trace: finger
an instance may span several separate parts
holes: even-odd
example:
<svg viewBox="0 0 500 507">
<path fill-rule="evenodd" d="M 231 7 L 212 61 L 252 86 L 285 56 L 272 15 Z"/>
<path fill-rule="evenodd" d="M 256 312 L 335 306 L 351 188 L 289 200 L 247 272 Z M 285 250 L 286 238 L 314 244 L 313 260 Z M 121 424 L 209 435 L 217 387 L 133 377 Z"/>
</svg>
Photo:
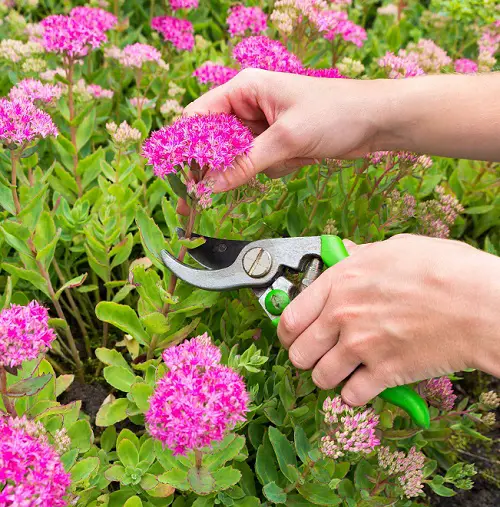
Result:
<svg viewBox="0 0 500 507">
<path fill-rule="evenodd" d="M 277 331 L 278 337 L 285 348 L 289 348 L 292 344 L 320 315 L 328 299 L 330 291 L 330 275 L 326 271 L 307 288 L 296 297 L 285 309 L 281 316 Z"/>
<path fill-rule="evenodd" d="M 184 108 L 183 115 L 190 116 L 198 114 L 207 114 L 212 112 L 217 113 L 228 113 L 232 112 L 231 102 L 229 97 L 229 93 L 231 89 L 229 83 L 226 83 L 207 92 Z"/>
<path fill-rule="evenodd" d="M 267 176 L 274 179 L 279 178 L 305 166 L 310 165 L 314 163 L 314 159 L 310 158 L 294 158 L 289 160 L 286 160 L 277 165 L 270 167 L 264 171 Z"/>
<path fill-rule="evenodd" d="M 185 200 L 181 198 L 179 198 L 176 209 L 177 213 L 184 216 L 189 216 L 190 210 L 190 208 Z"/>
<path fill-rule="evenodd" d="M 349 376 L 360 364 L 360 360 L 356 357 L 348 352 L 341 341 L 324 355 L 317 364 L 312 373 L 312 380 L 320 389 L 331 389 L 335 387 Z"/>
<path fill-rule="evenodd" d="M 359 406 L 364 405 L 381 393 L 387 386 L 383 381 L 373 375 L 372 371 L 365 366 L 362 366 L 357 370 L 347 382 L 342 390 L 341 395 L 345 403 L 351 406 Z"/>
<path fill-rule="evenodd" d="M 331 316 L 325 315 L 329 306 L 327 302 L 322 313 L 294 342 L 289 349 L 289 356 L 290 360 L 295 367 L 305 370 L 311 368 L 329 351 L 337 344 L 340 330 L 339 326 Z"/>
</svg>

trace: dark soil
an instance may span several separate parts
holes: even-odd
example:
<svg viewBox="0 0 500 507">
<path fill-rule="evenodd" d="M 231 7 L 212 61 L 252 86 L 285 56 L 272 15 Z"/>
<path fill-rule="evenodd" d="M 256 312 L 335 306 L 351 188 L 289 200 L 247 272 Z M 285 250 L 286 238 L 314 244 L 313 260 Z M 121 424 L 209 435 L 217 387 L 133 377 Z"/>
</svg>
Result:
<svg viewBox="0 0 500 507">
<path fill-rule="evenodd" d="M 82 400 L 82 410 L 90 417 L 92 425 L 94 424 L 96 415 L 105 398 L 108 396 L 109 392 L 105 387 L 98 383 L 88 384 L 84 384 L 76 381 L 60 396 L 59 400 L 63 405 L 78 400 Z"/>
</svg>

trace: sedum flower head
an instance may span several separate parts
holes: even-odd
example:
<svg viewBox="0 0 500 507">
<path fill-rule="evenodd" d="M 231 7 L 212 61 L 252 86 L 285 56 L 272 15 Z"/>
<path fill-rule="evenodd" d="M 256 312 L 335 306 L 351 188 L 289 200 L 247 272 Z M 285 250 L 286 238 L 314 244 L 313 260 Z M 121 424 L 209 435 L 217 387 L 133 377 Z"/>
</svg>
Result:
<svg viewBox="0 0 500 507">
<path fill-rule="evenodd" d="M 319 11 L 328 9 L 329 5 L 325 0 L 277 0 L 274 4 L 274 9 L 271 14 L 270 19 L 281 33 L 285 35 L 290 35 L 293 31 L 301 22 L 312 21 Z"/>
<path fill-rule="evenodd" d="M 164 69 L 168 69 L 168 65 L 162 60 L 161 52 L 149 44 L 136 43 L 134 44 L 128 45 L 122 50 L 116 47 L 108 48 L 105 52 L 106 56 L 116 59 L 125 67 L 140 69 L 149 62 L 155 63 Z"/>
<path fill-rule="evenodd" d="M 197 78 L 200 84 L 208 84 L 212 86 L 218 86 L 224 84 L 235 76 L 239 72 L 235 69 L 231 68 L 208 61 L 199 67 L 193 72 L 193 76 Z"/>
<path fill-rule="evenodd" d="M 253 137 L 251 131 L 234 116 L 226 113 L 220 113 L 201 116 L 184 116 L 178 119 L 171 125 L 154 132 L 145 142 L 143 146 L 143 154 L 154 168 L 156 176 L 163 177 L 176 171 L 176 167 L 195 162 L 200 168 L 223 171 L 231 167 L 236 157 L 248 153 L 253 143 Z"/>
<path fill-rule="evenodd" d="M 199 1 L 197 0 L 169 0 L 170 5 L 173 11 L 179 10 L 182 9 L 193 9 L 198 7 Z"/>
<path fill-rule="evenodd" d="M 25 43 L 18 40 L 10 39 L 5 39 L 0 42 L 0 58 L 16 63 L 24 59 L 44 52 L 44 48 L 39 43 L 30 41 Z"/>
<path fill-rule="evenodd" d="M 452 61 L 445 51 L 433 41 L 429 39 L 421 39 L 416 43 L 410 43 L 407 47 L 406 51 L 402 49 L 400 52 L 403 56 L 408 55 L 408 57 L 414 60 L 417 65 L 427 73 L 435 73 L 440 72 L 442 68 L 450 64 Z"/>
<path fill-rule="evenodd" d="M 38 80 L 28 78 L 19 82 L 10 90 L 9 95 L 10 100 L 28 100 L 32 102 L 41 102 L 47 104 L 53 103 L 61 97 L 63 91 L 62 87 L 57 85 L 45 84 Z"/>
<path fill-rule="evenodd" d="M 107 31 L 113 28 L 118 22 L 117 18 L 109 12 L 100 8 L 87 7 L 75 7 L 70 12 L 70 17 L 79 20 L 92 27 L 103 32 Z"/>
<path fill-rule="evenodd" d="M 228 30 L 232 37 L 250 35 L 257 35 L 263 32 L 267 29 L 267 17 L 260 7 L 248 7 L 238 4 L 231 7 L 227 18 Z"/>
<path fill-rule="evenodd" d="M 328 40 L 333 40 L 338 37 L 342 38 L 345 42 L 350 42 L 361 48 L 367 37 L 366 31 L 360 26 L 349 20 L 346 12 L 339 10 L 324 10 L 314 14 L 313 21 L 317 29 L 320 33 L 324 33 L 324 38 Z"/>
<path fill-rule="evenodd" d="M 119 126 L 114 122 L 110 122 L 106 124 L 106 129 L 111 136 L 112 141 L 119 147 L 125 147 L 129 145 L 139 141 L 141 138 L 141 132 L 137 129 L 132 127 L 124 120 Z"/>
<path fill-rule="evenodd" d="M 157 384 L 155 391 L 150 400 L 150 408 L 146 415 L 148 431 L 154 438 L 159 440 L 176 454 L 186 454 L 188 450 L 207 448 L 215 441 L 221 441 L 227 433 L 239 422 L 244 421 L 248 405 L 248 396 L 243 380 L 239 374 L 230 368 L 219 364 L 220 354 L 216 352 L 207 335 L 203 335 L 178 346 L 166 350 L 162 356 L 170 369 Z"/>
<path fill-rule="evenodd" d="M 346 77 L 342 75 L 337 68 L 324 68 L 322 69 L 305 69 L 300 73 L 308 76 L 326 78 L 342 78 Z"/>
<path fill-rule="evenodd" d="M 30 73 L 34 73 L 38 75 L 41 72 L 45 71 L 47 67 L 47 63 L 43 58 L 28 57 L 22 64 L 21 69 L 24 74 Z"/>
<path fill-rule="evenodd" d="M 452 410 L 457 397 L 454 393 L 453 389 L 453 385 L 451 381 L 448 377 L 444 376 L 443 377 L 431 379 L 423 382 L 420 384 L 419 389 L 422 394 L 429 402 L 431 404 L 442 410 L 448 411 Z"/>
<path fill-rule="evenodd" d="M 397 480 L 403 491 L 404 496 L 411 498 L 418 496 L 422 493 L 423 487 L 423 467 L 425 462 L 425 458 L 424 454 L 412 447 L 406 456 L 402 451 L 391 452 L 388 447 L 381 447 L 378 452 L 378 459 L 380 467 L 386 471 L 391 476 L 396 476 Z"/>
<path fill-rule="evenodd" d="M 375 433 L 379 418 L 372 409 L 365 409 L 353 408 L 342 402 L 340 395 L 333 398 L 328 397 L 323 404 L 323 409 L 325 414 L 324 419 L 327 426 L 327 433 L 321 440 L 321 445 L 320 450 L 326 456 L 334 459 L 338 459 L 343 457 L 350 453 L 364 453 L 368 454 L 381 443 Z"/>
<path fill-rule="evenodd" d="M 256 68 L 280 72 L 301 73 L 303 69 L 303 65 L 297 57 L 288 51 L 284 45 L 278 41 L 269 38 L 265 36 L 251 36 L 240 41 L 233 49 L 233 58 L 240 64 L 241 68 Z"/>
<path fill-rule="evenodd" d="M 45 138 L 49 136 L 57 136 L 58 132 L 57 129 L 49 115 L 35 106 L 30 100 L 22 99 L 11 100 L 5 99 L 0 99 L 0 142 L 7 145 L 14 145 L 19 146 L 27 144 L 39 138 Z"/>
<path fill-rule="evenodd" d="M 84 82 L 79 84 L 85 89 L 85 91 L 89 94 L 95 99 L 99 100 L 100 99 L 112 99 L 114 94 L 113 90 L 110 90 L 103 88 L 99 85 L 95 84 L 90 84 L 86 85 L 84 81 L 80 80 Z"/>
<path fill-rule="evenodd" d="M 167 99 L 162 105 L 160 109 L 161 114 L 166 117 L 170 117 L 174 116 L 175 117 L 181 115 L 184 109 L 182 105 L 175 99 Z"/>
<path fill-rule="evenodd" d="M 351 77 L 349 78 L 354 78 L 360 75 L 364 72 L 365 68 L 363 64 L 359 60 L 355 60 L 348 57 L 344 57 L 338 64 L 337 66 L 340 72 L 346 76 Z"/>
<path fill-rule="evenodd" d="M 154 17 L 151 22 L 151 27 L 163 35 L 164 39 L 172 43 L 176 49 L 191 51 L 194 46 L 194 29 L 192 24 L 189 20 L 180 19 L 168 16 Z"/>
<path fill-rule="evenodd" d="M 494 391 L 488 391 L 490 392 L 481 393 L 480 398 L 479 397 L 480 403 L 481 403 L 490 409 L 497 409 L 500 405 L 500 396 Z"/>
<path fill-rule="evenodd" d="M 70 476 L 64 469 L 58 454 L 48 443 L 46 437 L 40 435 L 40 429 L 37 425 L 23 418 L 15 418 L 0 417 L 0 506 L 39 507 L 64 507 L 68 504 L 66 496 L 70 485 Z"/>
<path fill-rule="evenodd" d="M 472 60 L 466 58 L 463 58 L 455 60 L 454 65 L 455 72 L 465 74 L 473 74 L 477 73 L 478 69 L 478 64 Z"/>
<path fill-rule="evenodd" d="M 378 60 L 378 65 L 386 70 L 389 78 L 394 79 L 413 77 L 426 74 L 417 64 L 414 59 L 405 56 L 397 55 L 391 52 L 387 52 L 384 57 Z"/>
</svg>

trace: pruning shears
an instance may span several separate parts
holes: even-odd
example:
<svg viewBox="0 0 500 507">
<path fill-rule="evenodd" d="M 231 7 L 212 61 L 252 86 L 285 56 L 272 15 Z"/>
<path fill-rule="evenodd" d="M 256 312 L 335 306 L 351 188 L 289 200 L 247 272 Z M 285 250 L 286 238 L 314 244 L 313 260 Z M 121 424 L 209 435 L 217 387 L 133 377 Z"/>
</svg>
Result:
<svg viewBox="0 0 500 507">
<path fill-rule="evenodd" d="M 207 290 L 219 291 L 251 288 L 256 295 L 261 306 L 274 325 L 278 325 L 280 316 L 286 307 L 296 295 L 313 283 L 320 275 L 324 266 L 331 267 L 349 256 L 342 240 L 338 236 L 328 235 L 305 237 L 265 239 L 253 241 L 219 239 L 192 234 L 191 238 L 205 238 L 205 243 L 188 251 L 191 257 L 201 265 L 203 269 L 196 268 L 179 261 L 166 250 L 161 250 L 161 258 L 166 267 L 180 279 L 196 287 Z M 418 426 L 425 428 L 429 427 L 430 421 L 429 411 L 426 403 L 410 386 L 397 386 L 385 390 L 378 396 L 407 412 Z M 295 283 L 288 278 L 289 274 L 303 274 L 302 279 Z M 179 227 L 176 232 L 181 239 L 185 239 L 185 231 Z"/>
</svg>

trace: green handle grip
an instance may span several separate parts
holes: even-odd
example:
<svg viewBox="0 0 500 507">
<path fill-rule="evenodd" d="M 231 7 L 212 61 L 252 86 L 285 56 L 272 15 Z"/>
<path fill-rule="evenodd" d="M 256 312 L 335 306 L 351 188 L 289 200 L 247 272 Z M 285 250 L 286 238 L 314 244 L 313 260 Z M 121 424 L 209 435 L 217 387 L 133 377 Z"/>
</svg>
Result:
<svg viewBox="0 0 500 507">
<path fill-rule="evenodd" d="M 430 424 L 430 417 L 428 408 L 426 403 L 413 389 L 408 386 L 397 386 L 383 391 L 379 396 L 385 401 L 399 407 L 407 413 L 417 425 L 423 428 L 428 428 Z M 321 235 L 321 256 L 324 263 L 327 267 L 331 267 L 347 257 L 348 253 L 343 241 L 338 236 L 328 235 Z M 281 314 L 284 309 L 289 302 L 282 301 L 279 309 L 275 308 L 275 312 L 269 312 L 275 315 Z M 275 317 L 272 322 L 277 327 L 279 321 L 279 317 Z"/>
</svg>

